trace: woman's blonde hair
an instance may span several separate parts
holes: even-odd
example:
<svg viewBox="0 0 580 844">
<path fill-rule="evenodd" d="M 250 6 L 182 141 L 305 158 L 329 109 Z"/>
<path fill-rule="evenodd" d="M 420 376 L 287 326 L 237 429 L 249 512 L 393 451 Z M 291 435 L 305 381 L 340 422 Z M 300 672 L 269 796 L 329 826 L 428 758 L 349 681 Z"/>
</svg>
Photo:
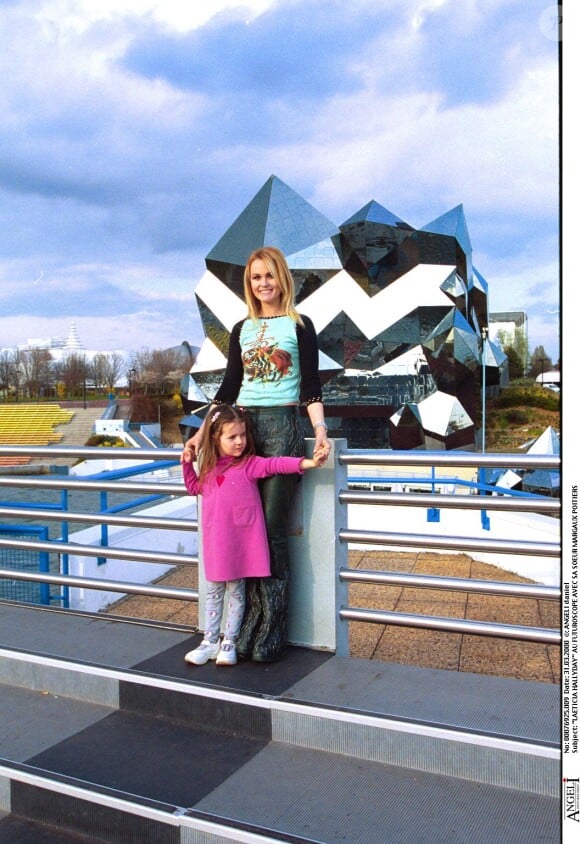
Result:
<svg viewBox="0 0 580 844">
<path fill-rule="evenodd" d="M 248 314 L 251 319 L 256 320 L 260 318 L 260 303 L 253 293 L 251 283 L 251 265 L 256 260 L 262 260 L 266 265 L 269 271 L 278 282 L 282 292 L 282 298 L 281 307 L 285 314 L 290 317 L 297 323 L 303 326 L 303 321 L 295 306 L 295 284 L 284 255 L 278 248 L 270 246 L 264 246 L 253 251 L 249 257 L 244 272 L 244 294 L 248 309 Z"/>
<path fill-rule="evenodd" d="M 247 416 L 241 409 L 222 403 L 211 407 L 206 421 L 203 428 L 200 446 L 199 469 L 199 481 L 201 485 L 209 473 L 216 465 L 220 456 L 219 443 L 225 424 L 238 422 L 244 424 L 246 433 L 246 446 L 240 458 L 236 458 L 231 462 L 238 463 L 255 453 L 254 440 Z"/>
</svg>

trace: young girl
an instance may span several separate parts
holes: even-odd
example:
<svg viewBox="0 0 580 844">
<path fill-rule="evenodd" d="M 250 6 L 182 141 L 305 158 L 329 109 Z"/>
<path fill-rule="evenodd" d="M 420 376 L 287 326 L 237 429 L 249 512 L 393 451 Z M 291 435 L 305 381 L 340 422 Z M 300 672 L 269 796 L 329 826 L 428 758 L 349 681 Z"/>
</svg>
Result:
<svg viewBox="0 0 580 844">
<path fill-rule="evenodd" d="M 268 577 L 270 573 L 270 558 L 263 510 L 258 487 L 258 480 L 277 474 L 298 474 L 321 465 L 323 459 L 320 455 L 314 459 L 295 457 L 259 457 L 255 455 L 253 438 L 243 411 L 223 403 L 211 408 L 204 426 L 200 450 L 199 477 L 190 461 L 182 463 L 185 485 L 190 495 L 203 495 L 201 526 L 202 530 L 203 562 L 207 584 L 204 638 L 199 646 L 186 654 L 185 660 L 198 666 L 215 659 L 217 665 L 233 665 L 237 663 L 236 642 L 243 618 L 245 603 L 245 577 Z M 226 590 L 228 599 L 224 636 L 220 645 L 220 629 Z"/>
</svg>

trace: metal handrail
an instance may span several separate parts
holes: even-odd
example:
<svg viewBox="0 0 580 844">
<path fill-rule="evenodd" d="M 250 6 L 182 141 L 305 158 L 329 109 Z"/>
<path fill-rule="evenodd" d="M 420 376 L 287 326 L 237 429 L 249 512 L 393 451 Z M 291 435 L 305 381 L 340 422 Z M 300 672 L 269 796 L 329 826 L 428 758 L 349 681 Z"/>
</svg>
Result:
<svg viewBox="0 0 580 844">
<path fill-rule="evenodd" d="M 107 546 L 107 547 L 62 542 L 58 540 L 47 541 L 33 540 L 35 541 L 0 539 L 0 547 L 16 549 L 20 548 L 35 551 L 47 551 L 51 553 L 72 554 L 80 556 L 101 557 L 131 561 L 136 560 L 146 563 L 176 565 L 198 565 L 199 560 L 196 556 L 155 551 L 151 552 L 139 549 L 123 548 Z M 11 578 L 18 579 L 16 572 L 8 574 Z M 0 574 L 5 573 L 6 570 L 0 570 Z"/>
<path fill-rule="evenodd" d="M 477 454 L 457 452 L 406 452 L 350 450 L 338 454 L 338 464 L 344 466 L 413 466 L 479 468 L 484 467 L 522 469 L 560 469 L 561 459 L 556 455 Z M 455 496 L 431 493 L 394 493 L 339 489 L 337 495 L 340 504 L 359 504 L 426 507 L 439 510 L 446 507 L 470 510 L 560 514 L 560 501 L 539 496 L 511 498 L 503 495 Z M 342 605 L 337 612 L 340 621 L 355 621 L 494 637 L 557 645 L 561 643 L 561 633 L 558 629 L 537 628 L 465 619 L 445 618 L 346 606 Z M 409 534 L 341 529 L 338 533 L 339 542 L 415 548 L 427 547 L 441 550 L 478 551 L 551 557 L 560 557 L 561 543 L 546 543 L 506 540 L 473 539 L 469 537 Z M 375 572 L 344 568 L 339 570 L 339 581 L 346 583 L 360 582 L 481 593 L 560 600 L 561 589 L 539 585 L 476 581 L 457 578 L 445 578 L 396 572 Z M 380 477 L 371 477 L 369 483 L 380 483 Z"/>
<path fill-rule="evenodd" d="M 91 589 L 99 591 L 106 587 L 107 591 L 119 592 L 157 597 L 170 598 L 181 600 L 197 601 L 199 597 L 199 591 L 178 587 L 162 587 L 157 585 L 143 584 L 137 584 L 133 582 L 127 582 L 87 578 L 70 575 L 65 576 L 47 573 L 37 574 L 30 572 L 19 572 L 16 579 L 13 570 L 0 569 L 0 577 L 5 576 L 14 579 L 31 582 L 48 583 Z"/>
<path fill-rule="evenodd" d="M 140 461 L 179 460 L 181 451 L 174 448 L 127 448 L 79 446 L 59 446 L 55 445 L 45 446 L 13 446 L 1 445 L 0 454 L 10 456 L 30 457 L 31 454 L 38 457 L 49 458 L 92 459 L 103 460 L 108 458 Z"/>
<path fill-rule="evenodd" d="M 489 595 L 497 595 L 520 598 L 525 597 L 547 600 L 561 600 L 561 588 L 539 584 L 489 581 L 434 575 L 414 574 L 402 572 L 387 572 L 370 570 L 341 568 L 340 573 L 340 579 L 345 582 L 357 583 L 366 583 L 404 587 L 435 589 L 450 591 L 464 591 Z"/>
<path fill-rule="evenodd" d="M 96 514 L 77 512 L 67 510 L 65 514 L 61 511 L 32 508 L 24 510 L 20 508 L 0 506 L 0 518 L 21 518 L 25 515 L 27 519 L 33 519 L 53 521 L 67 521 L 98 525 L 105 524 L 115 526 L 127 526 L 156 529 L 183 530 L 185 525 L 183 519 L 178 519 L 162 517 L 144 516 L 139 514 L 131 515 L 115 515 L 106 513 Z M 199 526 L 196 521 L 187 521 L 187 528 L 197 531 Z"/>
<path fill-rule="evenodd" d="M 560 544 L 552 543 L 531 542 L 506 540 L 491 540 L 480 538 L 475 539 L 459 536 L 450 536 L 440 537 L 435 535 L 421 534 L 410 535 L 401 533 L 352 530 L 345 530 L 339 532 L 339 540 L 346 543 L 353 542 L 364 544 L 397 546 L 404 547 L 419 548 L 427 546 L 444 550 L 465 550 L 515 554 L 528 554 L 536 556 L 556 557 L 560 556 Z"/>
<path fill-rule="evenodd" d="M 533 468 L 560 469 L 562 459 L 557 455 L 518 455 L 502 453 L 480 453 L 449 451 L 392 451 L 388 450 L 382 451 L 359 449 L 349 449 L 338 456 L 339 464 L 347 466 L 357 465 L 366 466 L 387 466 L 391 465 L 404 466 L 454 467 L 475 468 L 485 467 L 498 468 Z"/>
<path fill-rule="evenodd" d="M 424 507 L 450 508 L 476 510 L 513 511 L 525 512 L 559 514 L 561 510 L 561 500 L 538 496 L 531 498 L 501 496 L 486 496 L 456 495 L 424 493 L 390 493 L 379 491 L 351 490 L 340 490 L 339 495 L 339 503 Z"/>
<path fill-rule="evenodd" d="M 164 497 L 184 496 L 186 492 L 183 482 L 173 483 L 161 479 L 154 481 L 134 481 L 69 477 L 31 477 L 25 474 L 0 475 L 0 491 L 23 487 L 40 491 L 65 490 L 125 493 L 132 496 L 147 494 Z M 198 530 L 198 523 L 194 520 L 156 517 L 139 514 L 85 513 L 38 507 L 20 507 L 0 506 L 0 517 L 19 519 L 37 519 L 45 521 L 83 523 L 87 525 L 112 526 L 128 526 L 147 529 Z M 0 446 L 0 455 L 51 458 L 132 460 L 151 465 L 136 467 L 137 472 L 152 471 L 160 464 L 178 465 L 179 453 L 176 449 L 160 448 L 127 449 L 94 447 L 28 446 Z M 98 546 L 52 540 L 46 542 L 0 539 L 0 548 L 46 551 L 53 554 L 82 556 L 176 566 L 196 566 L 200 562 L 195 556 L 98 545 Z M 153 584 L 143 584 L 50 573 L 37 574 L 11 569 L 0 569 L 0 576 L 15 581 L 28 581 L 114 592 L 194 601 L 198 600 L 198 591 L 189 589 L 179 589 Z"/>
<path fill-rule="evenodd" d="M 13 488 L 27 487 L 35 489 L 95 490 L 134 494 L 143 493 L 169 495 L 182 495 L 186 492 L 182 483 L 142 482 L 118 481 L 95 481 L 67 478 L 63 477 L 59 480 L 51 479 L 27 479 L 26 475 L 9 476 L 0 476 L 0 487 Z"/>
<path fill-rule="evenodd" d="M 559 645 L 561 641 L 560 631 L 546 628 L 527 627 L 490 622 L 413 614 L 343 607 L 339 611 L 340 619 L 372 623 L 410 627 L 421 629 L 433 629 L 453 633 L 489 636 L 496 638 L 503 638 L 527 641 L 543 644 Z"/>
<path fill-rule="evenodd" d="M 559 456 L 547 455 L 480 454 L 460 452 L 405 452 L 348 450 L 337 455 L 338 465 L 387 466 L 472 467 L 560 469 L 561 462 Z M 483 496 L 372 492 L 336 489 L 339 504 L 366 504 L 483 510 L 559 513 L 561 502 L 540 496 L 511 498 L 503 495 Z M 342 606 L 335 608 L 340 621 L 361 621 L 556 644 L 562 640 L 559 631 L 469 620 L 416 615 Z M 457 536 L 413 535 L 391 532 L 341 530 L 337 531 L 338 542 L 417 548 L 434 548 L 557 557 L 561 551 L 558 543 L 483 539 Z M 341 582 L 359 582 L 486 593 L 557 600 L 560 595 L 559 589 L 533 584 L 503 583 L 405 574 L 400 572 L 371 572 L 344 568 L 338 573 Z M 182 496 L 186 493 L 183 483 L 110 481 L 100 477 L 98 481 L 67 477 L 37 479 L 21 475 L 0 476 L 0 488 L 28 487 L 38 489 L 113 491 L 119 493 Z M 176 565 L 198 565 L 198 558 L 193 556 L 105 546 L 93 546 L 58 541 L 0 540 L 0 547 L 45 550 L 54 553 Z M 58 512 L 44 508 L 20 508 L 0 506 L 0 517 L 50 520 L 169 529 L 198 528 L 196 522 L 134 514 L 123 515 Z M 50 446 L 46 447 L 0 446 L 0 455 L 127 460 L 158 462 L 179 460 L 175 449 L 159 448 L 129 449 Z M 0 577 L 102 590 L 196 601 L 198 591 L 48 573 L 37 574 L 0 569 Z"/>
</svg>

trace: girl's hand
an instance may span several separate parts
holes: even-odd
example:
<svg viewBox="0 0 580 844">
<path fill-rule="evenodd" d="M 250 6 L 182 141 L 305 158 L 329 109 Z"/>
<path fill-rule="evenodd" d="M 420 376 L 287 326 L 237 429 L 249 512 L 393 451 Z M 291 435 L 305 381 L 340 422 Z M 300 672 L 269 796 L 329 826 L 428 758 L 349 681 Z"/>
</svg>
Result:
<svg viewBox="0 0 580 844">
<path fill-rule="evenodd" d="M 324 461 L 321 457 L 314 456 L 312 459 L 308 458 L 304 458 L 301 460 L 300 467 L 302 471 L 306 471 L 310 469 L 314 469 L 320 467 Z"/>
</svg>

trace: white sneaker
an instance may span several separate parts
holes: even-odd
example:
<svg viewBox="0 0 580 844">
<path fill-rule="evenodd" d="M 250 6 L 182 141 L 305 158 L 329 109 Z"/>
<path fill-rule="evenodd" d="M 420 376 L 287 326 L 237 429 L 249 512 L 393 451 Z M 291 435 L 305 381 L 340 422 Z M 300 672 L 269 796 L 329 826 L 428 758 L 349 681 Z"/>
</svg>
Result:
<svg viewBox="0 0 580 844">
<path fill-rule="evenodd" d="M 235 643 L 229 640 L 224 639 L 216 659 L 216 665 L 235 665 L 237 662 L 237 653 Z"/>
<path fill-rule="evenodd" d="M 188 652 L 184 657 L 185 661 L 197 665 L 202 665 L 206 663 L 210 660 L 215 660 L 220 650 L 219 642 L 214 643 L 204 638 L 198 647 L 193 650 Z"/>
</svg>

